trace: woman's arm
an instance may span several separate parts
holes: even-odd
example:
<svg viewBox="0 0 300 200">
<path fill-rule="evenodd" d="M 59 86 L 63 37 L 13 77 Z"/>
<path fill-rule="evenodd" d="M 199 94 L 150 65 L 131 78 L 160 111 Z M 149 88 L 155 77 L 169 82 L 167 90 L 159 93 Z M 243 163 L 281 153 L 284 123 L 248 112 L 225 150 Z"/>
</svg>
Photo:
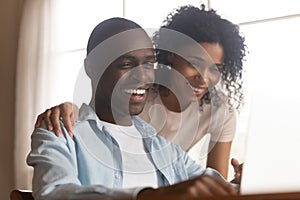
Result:
<svg viewBox="0 0 300 200">
<path fill-rule="evenodd" d="M 210 147 L 211 151 L 208 153 L 207 162 L 207 167 L 211 167 L 211 168 L 215 169 L 221 173 L 223 177 L 227 179 L 228 173 L 228 169 L 230 153 L 231 149 L 232 141 L 228 142 L 212 142 L 210 143 Z"/>
</svg>

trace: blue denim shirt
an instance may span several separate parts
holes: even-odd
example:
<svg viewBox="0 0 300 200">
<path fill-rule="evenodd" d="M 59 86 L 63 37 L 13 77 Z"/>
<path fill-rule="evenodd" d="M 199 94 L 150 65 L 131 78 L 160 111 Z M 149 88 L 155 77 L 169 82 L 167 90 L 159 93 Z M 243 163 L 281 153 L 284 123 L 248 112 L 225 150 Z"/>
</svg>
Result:
<svg viewBox="0 0 300 200">
<path fill-rule="evenodd" d="M 99 119 L 93 109 L 85 104 L 80 108 L 79 118 L 74 127 L 74 136 L 72 139 L 63 127 L 63 135 L 57 138 L 54 133 L 48 131 L 44 128 L 35 129 L 32 135 L 31 151 L 27 158 L 27 164 L 34 167 L 33 188 L 33 195 L 35 199 L 96 199 L 102 197 L 117 198 L 121 196 L 135 198 L 138 192 L 144 188 L 138 188 L 122 189 L 123 177 L 121 152 L 118 144 Z M 196 163 L 178 146 L 157 135 L 155 129 L 138 117 L 133 117 L 133 122 L 137 129 L 142 135 L 145 149 L 157 170 L 159 182 L 159 186 L 164 186 L 180 182 L 199 175 L 208 174 L 219 176 L 217 172 L 211 169 L 206 169 Z"/>
</svg>

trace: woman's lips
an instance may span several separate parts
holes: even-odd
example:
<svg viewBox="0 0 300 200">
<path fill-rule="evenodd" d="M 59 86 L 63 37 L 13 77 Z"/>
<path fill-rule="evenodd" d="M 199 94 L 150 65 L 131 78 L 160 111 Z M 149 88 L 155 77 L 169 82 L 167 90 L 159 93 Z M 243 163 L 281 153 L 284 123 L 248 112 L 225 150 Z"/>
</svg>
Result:
<svg viewBox="0 0 300 200">
<path fill-rule="evenodd" d="M 193 91 L 193 92 L 197 97 L 202 96 L 207 92 L 207 87 L 205 86 L 198 87 L 192 86 L 189 82 L 188 85 Z"/>
</svg>

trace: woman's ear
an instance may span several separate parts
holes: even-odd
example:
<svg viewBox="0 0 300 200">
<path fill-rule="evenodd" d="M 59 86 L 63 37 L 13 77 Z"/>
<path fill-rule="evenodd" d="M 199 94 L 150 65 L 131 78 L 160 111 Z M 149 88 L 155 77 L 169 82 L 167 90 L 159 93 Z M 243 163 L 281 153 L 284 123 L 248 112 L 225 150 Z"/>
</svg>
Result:
<svg viewBox="0 0 300 200">
<path fill-rule="evenodd" d="M 173 53 L 168 53 L 167 58 L 167 59 L 169 63 L 173 63 L 173 62 L 175 58 L 175 54 Z"/>
</svg>

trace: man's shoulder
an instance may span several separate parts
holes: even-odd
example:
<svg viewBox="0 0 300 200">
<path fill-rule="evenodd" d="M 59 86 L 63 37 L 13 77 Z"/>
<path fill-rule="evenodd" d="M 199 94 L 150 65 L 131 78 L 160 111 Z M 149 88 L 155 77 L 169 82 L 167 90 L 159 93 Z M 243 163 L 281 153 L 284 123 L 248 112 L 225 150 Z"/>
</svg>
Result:
<svg viewBox="0 0 300 200">
<path fill-rule="evenodd" d="M 97 115 L 93 107 L 90 106 L 84 103 L 83 103 L 80 108 L 79 111 L 78 118 L 76 122 L 83 122 L 89 120 L 94 120 L 98 119 Z"/>
<path fill-rule="evenodd" d="M 54 131 L 52 131 L 48 130 L 45 122 L 44 121 L 41 123 L 41 127 L 37 128 L 35 128 L 31 136 L 31 145 L 32 149 L 42 149 L 46 150 L 53 149 L 63 149 L 67 148 L 68 149 L 75 144 L 73 139 L 68 133 L 64 127 L 62 121 L 60 121 L 61 128 L 62 132 L 59 136 L 56 135 Z"/>
</svg>

